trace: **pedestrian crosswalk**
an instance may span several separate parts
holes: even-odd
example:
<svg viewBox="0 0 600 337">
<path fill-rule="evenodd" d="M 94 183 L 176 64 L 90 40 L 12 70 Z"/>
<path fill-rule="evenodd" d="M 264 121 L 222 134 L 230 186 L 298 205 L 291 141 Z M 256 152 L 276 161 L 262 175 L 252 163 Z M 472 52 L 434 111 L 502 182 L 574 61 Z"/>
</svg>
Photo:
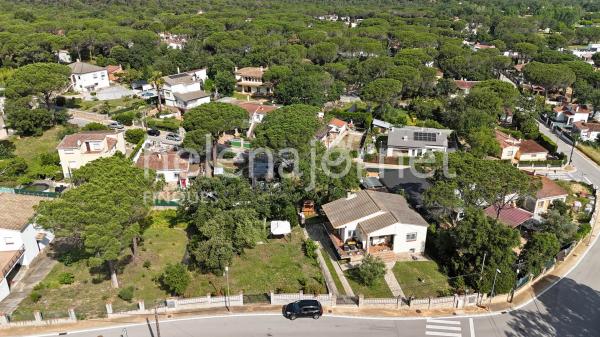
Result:
<svg viewBox="0 0 600 337">
<path fill-rule="evenodd" d="M 456 320 L 429 319 L 426 322 L 426 328 L 425 335 L 432 336 L 458 337 L 462 337 L 462 333 L 461 322 Z"/>
</svg>

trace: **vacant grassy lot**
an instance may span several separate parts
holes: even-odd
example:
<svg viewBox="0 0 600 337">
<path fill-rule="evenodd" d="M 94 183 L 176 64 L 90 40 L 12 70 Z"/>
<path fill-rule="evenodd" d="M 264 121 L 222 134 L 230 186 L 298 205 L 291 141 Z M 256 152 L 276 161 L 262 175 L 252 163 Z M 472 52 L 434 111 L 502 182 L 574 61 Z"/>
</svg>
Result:
<svg viewBox="0 0 600 337">
<path fill-rule="evenodd" d="M 447 277 L 440 272 L 436 262 L 432 261 L 410 261 L 406 262 L 397 262 L 393 269 L 395 275 L 406 296 L 413 296 L 417 298 L 433 297 L 437 297 L 441 294 L 447 292 L 450 288 Z"/>
<path fill-rule="evenodd" d="M 186 260 L 187 236 L 185 230 L 186 224 L 178 222 L 174 209 L 152 213 L 152 225 L 144 232 L 137 259 L 132 262 L 130 251 L 123 255 L 120 271 L 118 275 L 121 288 L 134 286 L 134 300 L 128 302 L 118 298 L 118 291 L 111 288 L 108 273 L 104 270 L 90 270 L 85 260 L 65 264 L 60 262 L 36 290 L 42 297 L 36 302 L 27 297 L 13 314 L 15 319 L 30 319 L 33 310 L 41 310 L 47 316 L 65 314 L 68 308 L 74 307 L 78 314 L 85 314 L 85 317 L 101 317 L 105 315 L 105 302 L 112 301 L 114 311 L 126 310 L 136 308 L 136 299 L 143 299 L 147 306 L 170 295 L 159 286 L 156 280 L 167 263 L 179 263 Z M 230 292 L 235 293 L 242 291 L 246 294 L 266 293 L 271 290 L 296 291 L 302 289 L 302 283 L 312 278 L 322 283 L 322 277 L 316 262 L 305 257 L 302 248 L 302 233 L 297 227 L 290 242 L 283 240 L 272 240 L 249 250 L 242 256 L 234 258 L 230 271 Z M 225 277 L 191 271 L 192 281 L 185 293 L 186 297 L 204 296 L 208 293 L 215 294 L 223 294 L 226 288 Z M 60 275 L 66 272 L 74 274 L 73 284 L 59 284 Z"/>
<path fill-rule="evenodd" d="M 583 153 L 597 164 L 600 165 L 600 150 L 594 147 L 587 145 L 580 144 L 576 147 Z"/>
<path fill-rule="evenodd" d="M 368 298 L 388 298 L 393 297 L 392 293 L 384 279 L 383 276 L 372 286 L 368 287 L 359 283 L 357 275 L 355 273 L 356 269 L 351 269 L 344 272 L 347 278 L 350 285 L 357 296 L 361 294 Z"/>
<path fill-rule="evenodd" d="M 32 164 L 40 154 L 56 152 L 56 147 L 60 141 L 58 138 L 59 133 L 65 127 L 61 126 L 57 126 L 44 132 L 43 136 L 35 137 L 12 137 L 11 141 L 14 142 L 16 149 L 14 155 L 26 160 L 28 164 Z"/>
</svg>

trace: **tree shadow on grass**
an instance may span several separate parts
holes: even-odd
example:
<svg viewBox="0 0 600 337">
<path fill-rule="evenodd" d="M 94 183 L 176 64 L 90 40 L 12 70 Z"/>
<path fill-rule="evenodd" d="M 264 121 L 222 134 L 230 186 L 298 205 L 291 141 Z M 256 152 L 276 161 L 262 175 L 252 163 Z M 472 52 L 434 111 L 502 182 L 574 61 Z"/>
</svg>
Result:
<svg viewBox="0 0 600 337">
<path fill-rule="evenodd" d="M 542 295 L 532 304 L 525 309 L 516 311 L 510 313 L 511 319 L 508 324 L 512 331 L 507 332 L 506 337 L 529 336 L 585 337 L 600 336 L 600 292 L 566 277 L 558 284 Z"/>
</svg>

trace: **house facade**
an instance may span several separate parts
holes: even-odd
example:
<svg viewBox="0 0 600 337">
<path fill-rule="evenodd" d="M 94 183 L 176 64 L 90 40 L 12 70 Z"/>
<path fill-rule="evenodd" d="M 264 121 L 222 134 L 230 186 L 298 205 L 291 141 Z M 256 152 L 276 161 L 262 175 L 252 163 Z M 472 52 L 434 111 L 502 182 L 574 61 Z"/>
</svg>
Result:
<svg viewBox="0 0 600 337">
<path fill-rule="evenodd" d="M 495 130 L 495 137 L 501 149 L 500 159 L 505 160 L 514 160 L 520 148 L 521 141 L 513 137 L 498 130 Z"/>
<path fill-rule="evenodd" d="M 524 204 L 524 208 L 533 214 L 533 218 L 537 219 L 539 220 L 543 214 L 547 212 L 548 209 L 554 201 L 559 200 L 565 202 L 568 195 L 567 191 L 555 182 L 546 177 L 540 177 L 541 181 L 541 189 L 536 193 L 535 197 L 531 196 L 525 198 Z"/>
<path fill-rule="evenodd" d="M 64 137 L 57 147 L 64 177 L 69 179 L 73 170 L 77 169 L 98 158 L 110 157 L 119 152 L 126 154 L 125 140 L 123 131 L 87 131 L 69 135 Z"/>
<path fill-rule="evenodd" d="M 184 189 L 189 186 L 189 180 L 198 176 L 200 172 L 200 166 L 196 164 L 191 164 L 188 160 L 184 159 L 176 152 L 153 152 L 141 154 L 136 162 L 136 166 L 143 169 L 150 169 L 155 171 L 158 179 L 163 179 L 168 184 Z"/>
<path fill-rule="evenodd" d="M 447 129 L 438 129 L 409 126 L 397 128 L 395 127 L 389 132 L 388 137 L 386 155 L 390 157 L 402 156 L 415 157 L 421 156 L 428 152 L 446 152 L 448 148 L 448 137 L 452 131 Z"/>
<path fill-rule="evenodd" d="M 516 154 L 516 159 L 520 161 L 545 161 L 548 157 L 549 151 L 542 146 L 536 142 L 532 140 L 526 140 L 521 142 L 518 152 Z"/>
<path fill-rule="evenodd" d="M 568 125 L 572 125 L 577 122 L 587 122 L 589 119 L 592 112 L 590 108 L 586 105 L 574 104 L 567 104 L 559 105 L 553 108 L 553 112 L 555 113 L 554 120 Z"/>
<path fill-rule="evenodd" d="M 594 122 L 590 123 L 584 122 L 574 122 L 573 125 L 573 133 L 577 134 L 582 141 L 590 141 L 595 142 L 600 134 L 600 123 Z"/>
<path fill-rule="evenodd" d="M 110 87 L 109 75 L 107 69 L 87 63 L 78 61 L 68 65 L 71 70 L 70 83 L 71 81 L 71 87 L 74 91 L 81 92 L 92 92 L 102 88 Z"/>
<path fill-rule="evenodd" d="M 342 120 L 336 118 L 332 118 L 326 125 L 319 129 L 315 137 L 319 141 L 324 144 L 326 148 L 331 148 L 338 144 L 349 129 L 348 123 Z"/>
<path fill-rule="evenodd" d="M 165 101 L 166 106 L 174 107 L 184 111 L 200 105 L 210 102 L 210 94 L 203 91 L 203 85 L 207 78 L 207 72 L 205 68 L 167 76 L 163 77 L 164 83 L 162 90 L 162 97 Z"/>
<path fill-rule="evenodd" d="M 32 219 L 35 213 L 34 209 L 44 198 L 33 196 L 8 193 L 0 193 L 0 278 L 0 300 L 4 299 L 10 292 L 13 285 L 13 278 L 19 270 L 21 266 L 28 267 L 32 262 L 49 244 L 54 239 L 54 235 L 50 232 L 43 229 L 36 225 Z"/>
<path fill-rule="evenodd" d="M 234 72 L 237 83 L 236 86 L 236 91 L 247 94 L 254 95 L 268 95 L 272 94 L 272 87 L 270 83 L 263 81 L 263 77 L 264 73 L 267 69 L 262 67 L 246 67 L 238 69 L 236 66 L 235 73 Z"/>
<path fill-rule="evenodd" d="M 368 190 L 362 190 L 355 193 L 351 193 L 345 198 L 334 201 L 322 206 L 329 223 L 332 240 L 341 258 L 355 251 L 356 256 L 386 252 L 397 254 L 407 253 L 422 254 L 425 249 L 428 224 L 418 213 L 411 209 L 402 195 Z"/>
</svg>

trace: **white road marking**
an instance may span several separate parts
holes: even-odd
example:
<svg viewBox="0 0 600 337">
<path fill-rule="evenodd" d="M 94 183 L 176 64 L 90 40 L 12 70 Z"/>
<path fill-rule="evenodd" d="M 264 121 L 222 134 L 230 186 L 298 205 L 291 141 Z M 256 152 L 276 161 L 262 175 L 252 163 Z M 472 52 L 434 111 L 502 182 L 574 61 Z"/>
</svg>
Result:
<svg viewBox="0 0 600 337">
<path fill-rule="evenodd" d="M 425 334 L 428 335 L 438 336 L 457 337 L 461 337 L 463 336 L 459 333 L 438 332 L 436 331 L 426 331 Z"/>
<path fill-rule="evenodd" d="M 442 330 L 457 331 L 461 331 L 461 327 L 459 326 L 452 326 L 434 325 L 426 325 L 426 329 L 433 329 Z"/>
<path fill-rule="evenodd" d="M 469 318 L 470 332 L 470 337 L 475 337 L 475 332 L 473 318 Z"/>
<path fill-rule="evenodd" d="M 441 324 L 460 325 L 461 323 L 460 321 L 454 320 L 449 320 L 431 319 L 427 319 L 427 323 Z"/>
</svg>

